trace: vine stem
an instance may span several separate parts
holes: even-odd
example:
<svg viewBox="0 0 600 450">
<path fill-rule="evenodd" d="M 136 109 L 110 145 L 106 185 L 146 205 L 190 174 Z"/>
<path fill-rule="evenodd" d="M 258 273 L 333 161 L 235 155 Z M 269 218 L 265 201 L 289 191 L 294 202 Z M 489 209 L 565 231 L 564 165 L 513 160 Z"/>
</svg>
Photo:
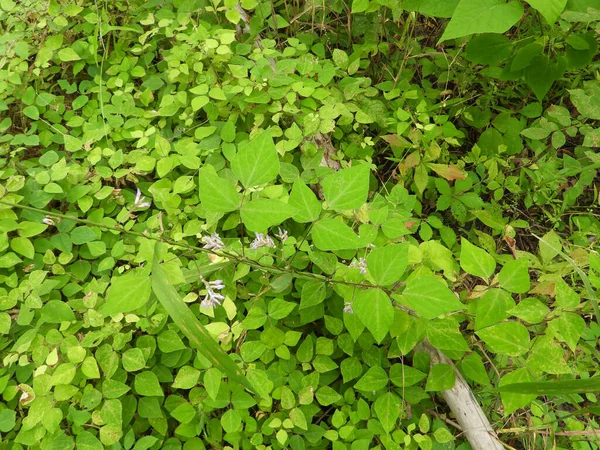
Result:
<svg viewBox="0 0 600 450">
<path fill-rule="evenodd" d="M 300 279 L 314 280 L 332 284 L 339 284 L 364 289 L 378 287 L 370 284 L 345 281 L 322 275 L 304 271 L 297 271 L 288 267 L 279 267 L 272 265 L 264 264 L 241 255 L 223 251 L 218 251 L 188 244 L 187 242 L 180 242 L 161 235 L 157 236 L 144 232 L 140 232 L 126 229 L 121 225 L 110 226 L 108 225 L 66 214 L 59 213 L 33 207 L 0 200 L 0 204 L 19 209 L 26 210 L 46 215 L 50 218 L 58 218 L 118 232 L 123 234 L 140 237 L 160 242 L 185 249 L 227 258 L 263 271 L 281 275 L 287 274 Z M 391 292 L 390 289 L 380 288 L 381 289 Z"/>
</svg>

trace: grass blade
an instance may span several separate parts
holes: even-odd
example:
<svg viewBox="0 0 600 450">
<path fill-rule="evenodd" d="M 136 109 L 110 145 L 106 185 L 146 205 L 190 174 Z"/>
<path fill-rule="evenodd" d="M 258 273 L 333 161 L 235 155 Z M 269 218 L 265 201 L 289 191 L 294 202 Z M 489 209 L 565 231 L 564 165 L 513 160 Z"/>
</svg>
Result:
<svg viewBox="0 0 600 450">
<path fill-rule="evenodd" d="M 567 380 L 561 381 L 535 382 L 530 382 L 509 384 L 496 388 L 495 391 L 522 394 L 547 395 L 562 395 L 588 393 L 596 393 L 600 392 L 600 376 L 588 379 Z"/>
<path fill-rule="evenodd" d="M 239 384 L 254 392 L 253 388 L 240 369 L 233 361 L 219 346 L 194 315 L 168 280 L 160 265 L 158 256 L 161 243 L 157 242 L 155 246 L 152 267 L 152 290 L 171 318 L 189 340 L 190 344 L 200 352 L 235 383 Z"/>
</svg>

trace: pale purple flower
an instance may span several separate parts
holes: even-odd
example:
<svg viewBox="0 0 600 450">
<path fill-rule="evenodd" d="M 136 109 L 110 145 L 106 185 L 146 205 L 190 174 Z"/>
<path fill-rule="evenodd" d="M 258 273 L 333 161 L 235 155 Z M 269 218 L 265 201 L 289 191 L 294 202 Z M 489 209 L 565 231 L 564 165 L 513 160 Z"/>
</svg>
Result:
<svg viewBox="0 0 600 450">
<path fill-rule="evenodd" d="M 55 226 L 55 223 L 53 219 L 47 216 L 41 221 L 45 224 L 51 226 Z"/>
<path fill-rule="evenodd" d="M 347 314 L 353 314 L 353 310 L 352 303 L 350 302 L 345 302 L 344 305 L 343 312 Z"/>
<path fill-rule="evenodd" d="M 225 246 L 220 237 L 218 233 L 214 232 L 210 236 L 206 236 L 202 237 L 202 241 L 205 245 L 203 247 L 204 249 L 213 250 L 219 250 L 224 248 Z"/>
<path fill-rule="evenodd" d="M 358 261 L 354 260 L 349 266 L 350 267 L 359 269 L 360 273 L 364 275 L 368 274 L 367 273 L 367 264 L 365 258 L 360 257 Z"/>
<path fill-rule="evenodd" d="M 256 250 L 262 247 L 268 247 L 275 248 L 275 244 L 273 240 L 269 235 L 265 235 L 261 233 L 256 233 L 255 236 L 256 236 L 250 247 L 252 250 Z"/>
<path fill-rule="evenodd" d="M 282 230 L 279 226 L 278 228 L 278 233 L 274 235 L 283 243 L 288 239 L 288 236 L 289 238 L 287 230 Z"/>
<path fill-rule="evenodd" d="M 151 206 L 151 202 L 147 202 L 145 201 L 145 197 L 141 195 L 141 192 L 138 187 L 136 194 L 136 196 L 134 202 L 134 209 L 139 209 L 149 207 Z"/>
<path fill-rule="evenodd" d="M 220 306 L 225 297 L 221 294 L 214 291 L 226 288 L 222 280 L 207 281 L 202 277 L 202 282 L 204 283 L 207 294 L 204 298 L 201 303 L 201 308 L 208 309 L 212 307 Z"/>
</svg>

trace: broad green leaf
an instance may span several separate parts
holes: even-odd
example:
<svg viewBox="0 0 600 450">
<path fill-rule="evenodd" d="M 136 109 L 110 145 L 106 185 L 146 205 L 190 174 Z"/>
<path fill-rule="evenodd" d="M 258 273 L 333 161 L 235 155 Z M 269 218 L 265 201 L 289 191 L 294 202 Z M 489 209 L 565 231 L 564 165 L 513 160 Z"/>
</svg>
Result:
<svg viewBox="0 0 600 450">
<path fill-rule="evenodd" d="M 401 402 L 397 396 L 391 392 L 387 392 L 381 396 L 375 401 L 374 408 L 376 414 L 384 430 L 388 433 L 394 429 L 400 414 L 402 406 Z"/>
<path fill-rule="evenodd" d="M 352 3 L 352 14 L 362 13 L 362 12 L 366 11 L 369 5 L 369 0 L 353 0 Z"/>
<path fill-rule="evenodd" d="M 472 353 L 464 357 L 460 364 L 461 371 L 466 377 L 480 384 L 485 385 L 489 385 L 489 378 L 482 360 L 480 356 L 476 353 Z"/>
<path fill-rule="evenodd" d="M 294 181 L 288 202 L 288 204 L 296 208 L 297 210 L 292 218 L 297 222 L 304 223 L 316 221 L 322 209 L 321 204 L 312 190 L 306 185 L 302 179 L 299 178 Z"/>
<path fill-rule="evenodd" d="M 465 49 L 465 58 L 470 61 L 477 64 L 486 64 L 495 65 L 507 58 L 511 51 L 512 46 L 511 42 L 506 36 L 499 34 L 486 34 L 488 33 L 475 37 L 470 40 Z"/>
<path fill-rule="evenodd" d="M 276 178 L 279 173 L 280 163 L 270 130 L 266 130 L 254 139 L 239 146 L 237 154 L 233 158 L 231 164 L 231 168 L 234 173 L 246 188 L 254 187 L 255 186 L 265 184 Z"/>
<path fill-rule="evenodd" d="M 505 355 L 514 356 L 519 356 L 524 354 L 529 350 L 530 344 L 530 337 L 526 327 L 519 322 L 504 322 L 475 332 L 489 347 L 493 352 Z"/>
<path fill-rule="evenodd" d="M 390 369 L 389 377 L 391 381 L 395 386 L 402 387 L 407 387 L 412 386 L 420 382 L 428 376 L 423 372 L 419 370 L 409 366 L 401 364 L 394 364 Z"/>
<path fill-rule="evenodd" d="M 466 239 L 462 238 L 461 243 L 460 266 L 468 273 L 477 276 L 486 280 L 494 273 L 496 265 L 495 259 L 484 250 L 472 244 Z"/>
<path fill-rule="evenodd" d="M 244 224 L 250 231 L 259 232 L 265 232 L 269 228 L 280 223 L 289 218 L 296 212 L 296 208 L 278 200 L 266 199 L 252 200 L 243 206 L 241 210 L 241 217 Z"/>
<path fill-rule="evenodd" d="M 14 426 L 16 422 L 16 412 L 12 410 L 8 409 L 3 409 L 0 413 L 0 432 L 5 433 L 9 432 Z"/>
<path fill-rule="evenodd" d="M 443 314 L 451 312 L 465 309 L 465 307 L 443 281 L 433 276 L 424 276 L 408 281 L 405 289 L 400 298 L 406 306 L 412 309 L 420 316 L 426 319 L 433 319 Z"/>
<path fill-rule="evenodd" d="M 385 286 L 392 284 L 400 280 L 408 264 L 408 244 L 393 244 L 382 247 L 375 248 L 367 257 L 367 264 L 368 270 L 378 285 Z"/>
<path fill-rule="evenodd" d="M 39 111 L 37 107 L 32 105 L 28 106 L 23 109 L 23 114 L 33 120 L 38 120 L 39 118 Z"/>
<path fill-rule="evenodd" d="M 509 317 L 509 313 L 507 311 L 515 306 L 515 303 L 511 296 L 505 291 L 501 289 L 489 289 L 482 297 L 477 300 L 476 316 L 475 321 L 475 329 L 481 329 L 498 323 Z"/>
<path fill-rule="evenodd" d="M 60 323 L 66 321 L 75 321 L 75 316 L 72 310 L 68 304 L 62 301 L 58 300 L 50 300 L 44 304 L 41 310 L 41 315 L 43 320 L 48 323 Z"/>
<path fill-rule="evenodd" d="M 359 238 L 349 226 L 337 219 L 325 219 L 315 223 L 312 229 L 311 233 L 315 246 L 321 250 L 325 251 L 330 250 L 354 249 L 359 247 Z"/>
<path fill-rule="evenodd" d="M 454 320 L 450 318 L 445 319 L 436 319 L 428 322 L 427 331 L 427 335 L 428 339 L 432 345 L 441 350 L 462 351 L 469 351 L 470 348 L 459 330 L 459 324 Z"/>
<path fill-rule="evenodd" d="M 573 352 L 576 352 L 578 342 L 586 328 L 586 322 L 579 314 L 568 312 L 562 312 L 558 318 L 552 322 L 556 322 L 556 327 L 559 334 L 562 339 L 558 338 L 566 343 Z"/>
<path fill-rule="evenodd" d="M 340 400 L 342 397 L 337 391 L 328 386 L 322 386 L 316 393 L 316 397 L 318 402 L 323 406 L 328 406 Z"/>
<path fill-rule="evenodd" d="M 69 46 L 58 51 L 58 56 L 61 61 L 65 62 L 76 61 L 81 59 L 79 55 L 71 48 Z"/>
<path fill-rule="evenodd" d="M 547 395 L 554 395 L 561 396 L 571 394 L 596 393 L 600 392 L 600 376 L 583 379 L 527 382 L 504 384 L 494 390 L 502 393 L 525 394 L 531 394 L 536 396 Z"/>
<path fill-rule="evenodd" d="M 151 279 L 153 292 L 173 321 L 188 339 L 191 345 L 195 348 L 206 358 L 228 376 L 231 381 L 244 386 L 254 392 L 253 387 L 243 375 L 240 369 L 222 349 L 204 327 L 200 323 L 194 314 L 183 301 L 173 286 L 167 279 L 159 263 L 159 258 L 161 243 L 157 242 L 155 246 Z"/>
<path fill-rule="evenodd" d="M 358 381 L 355 385 L 354 388 L 361 391 L 376 391 L 385 388 L 387 385 L 389 380 L 388 375 L 384 369 L 379 366 L 374 366 L 369 369 Z"/>
<path fill-rule="evenodd" d="M 593 119 L 600 120 L 600 85 L 595 81 L 588 81 L 583 83 L 583 89 L 574 89 L 569 91 L 571 101 L 575 106 L 580 114 L 588 118 Z M 545 235 L 544 238 L 548 239 Z"/>
<path fill-rule="evenodd" d="M 102 444 L 94 435 L 89 432 L 85 431 L 80 431 L 76 437 L 76 448 L 83 450 L 102 450 L 105 448 Z"/>
<path fill-rule="evenodd" d="M 295 408 L 290 411 L 289 416 L 294 426 L 299 428 L 303 430 L 308 430 L 308 423 L 305 415 L 301 409 L 299 408 Z"/>
<path fill-rule="evenodd" d="M 269 379 L 267 375 L 263 370 L 257 369 L 248 369 L 246 372 L 246 376 L 248 380 L 254 391 L 264 399 L 270 399 L 270 393 L 274 387 L 273 382 Z"/>
<path fill-rule="evenodd" d="M 124 369 L 129 372 L 132 372 L 140 370 L 145 367 L 146 361 L 144 354 L 141 349 L 137 348 L 132 348 L 125 351 L 122 355 L 122 364 Z"/>
<path fill-rule="evenodd" d="M 507 3 L 503 0 L 461 0 L 454 12 L 451 19 L 438 43 L 448 40 L 479 33 L 504 33 L 511 27 L 520 20 L 524 10 L 522 4 L 516 1 L 511 1 Z"/>
<path fill-rule="evenodd" d="M 516 293 L 525 293 L 529 291 L 530 287 L 530 280 L 528 262 L 524 259 L 520 259 L 516 260 L 512 260 L 505 264 L 498 274 L 498 282 L 502 288 L 509 292 Z"/>
<path fill-rule="evenodd" d="M 211 212 L 228 212 L 237 210 L 241 202 L 241 197 L 231 182 L 218 176 L 213 167 L 209 165 L 205 165 L 199 169 L 199 191 L 200 199 L 205 208 Z"/>
<path fill-rule="evenodd" d="M 327 289 L 325 283 L 321 282 L 317 280 L 309 280 L 302 286 L 301 295 L 301 300 L 299 309 L 303 309 L 317 305 L 321 303 L 325 300 Z"/>
<path fill-rule="evenodd" d="M 504 392 L 501 392 L 501 396 L 505 411 L 505 415 L 511 414 L 511 413 L 520 408 L 526 407 L 533 399 L 534 401 L 537 395 Z M 501 386 L 512 384 L 531 382 L 536 381 L 534 376 L 533 376 L 528 368 L 520 368 L 502 377 L 499 384 Z"/>
<path fill-rule="evenodd" d="M 563 60 L 552 59 L 544 55 L 539 55 L 532 59 L 531 64 L 527 67 L 525 77 L 527 83 L 534 93 L 539 101 L 541 102 L 544 98 L 556 80 L 557 80 L 563 76 L 565 69 Z"/>
<path fill-rule="evenodd" d="M 183 366 L 178 372 L 173 383 L 173 388 L 182 389 L 190 389 L 195 387 L 200 377 L 201 372 L 197 369 L 193 367 L 189 366 Z"/>
<path fill-rule="evenodd" d="M 381 289 L 368 289 L 366 290 L 356 290 L 352 304 L 354 312 L 370 332 L 378 343 L 381 343 L 387 334 L 391 327 L 394 319 L 394 310 L 390 298 Z"/>
<path fill-rule="evenodd" d="M 567 3 L 567 0 L 526 0 L 526 2 L 541 13 L 550 25 L 554 24 L 560 15 L 563 11 Z"/>
<path fill-rule="evenodd" d="M 134 387 L 137 393 L 142 396 L 163 396 L 164 394 L 157 377 L 153 372 L 149 371 L 145 371 L 135 375 L 134 383 Z"/>
<path fill-rule="evenodd" d="M 427 16 L 442 18 L 450 18 L 455 10 L 460 0 L 447 0 L 443 1 L 437 0 L 403 0 L 402 5 L 402 9 L 410 11 L 415 11 Z"/>
<path fill-rule="evenodd" d="M 222 373 L 216 368 L 212 367 L 205 372 L 203 380 L 204 386 L 210 398 L 216 401 L 222 380 Z"/>
<path fill-rule="evenodd" d="M 452 366 L 445 364 L 436 364 L 431 367 L 428 377 L 425 390 L 428 391 L 438 391 L 449 390 L 454 387 L 456 379 L 456 375 Z"/>
<path fill-rule="evenodd" d="M 342 169 L 326 177 L 321 183 L 325 199 L 329 208 L 340 211 L 360 208 L 365 202 L 368 196 L 370 171 L 367 163 L 353 167 Z"/>
<path fill-rule="evenodd" d="M 526 322 L 533 323 L 539 323 L 546 317 L 550 310 L 546 305 L 536 298 L 525 298 L 514 307 L 506 312 Z"/>
<path fill-rule="evenodd" d="M 150 297 L 152 285 L 151 279 L 146 275 L 134 272 L 130 272 L 113 279 L 107 293 L 106 302 L 101 309 L 102 313 L 106 316 L 133 311 L 145 305 Z"/>
<path fill-rule="evenodd" d="M 233 433 L 239 430 L 242 423 L 242 419 L 238 411 L 232 409 L 228 409 L 222 416 L 220 421 L 224 431 L 227 433 Z"/>
</svg>

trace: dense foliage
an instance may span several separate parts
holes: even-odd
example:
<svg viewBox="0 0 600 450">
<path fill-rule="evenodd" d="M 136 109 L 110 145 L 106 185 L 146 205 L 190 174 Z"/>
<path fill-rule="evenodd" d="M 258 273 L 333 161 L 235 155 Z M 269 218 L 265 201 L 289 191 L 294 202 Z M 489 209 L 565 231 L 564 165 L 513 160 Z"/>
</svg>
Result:
<svg viewBox="0 0 600 450">
<path fill-rule="evenodd" d="M 471 449 L 439 392 L 453 387 L 456 375 L 451 364 L 431 364 L 424 341 L 448 355 L 469 384 L 501 440 L 511 448 L 598 450 L 600 340 L 598 235 L 600 231 L 600 85 L 597 59 L 600 0 L 333 0 L 328 2 L 167 0 L 129 1 L 0 0 L 0 428 L 2 449 L 293 449 Z"/>
</svg>

